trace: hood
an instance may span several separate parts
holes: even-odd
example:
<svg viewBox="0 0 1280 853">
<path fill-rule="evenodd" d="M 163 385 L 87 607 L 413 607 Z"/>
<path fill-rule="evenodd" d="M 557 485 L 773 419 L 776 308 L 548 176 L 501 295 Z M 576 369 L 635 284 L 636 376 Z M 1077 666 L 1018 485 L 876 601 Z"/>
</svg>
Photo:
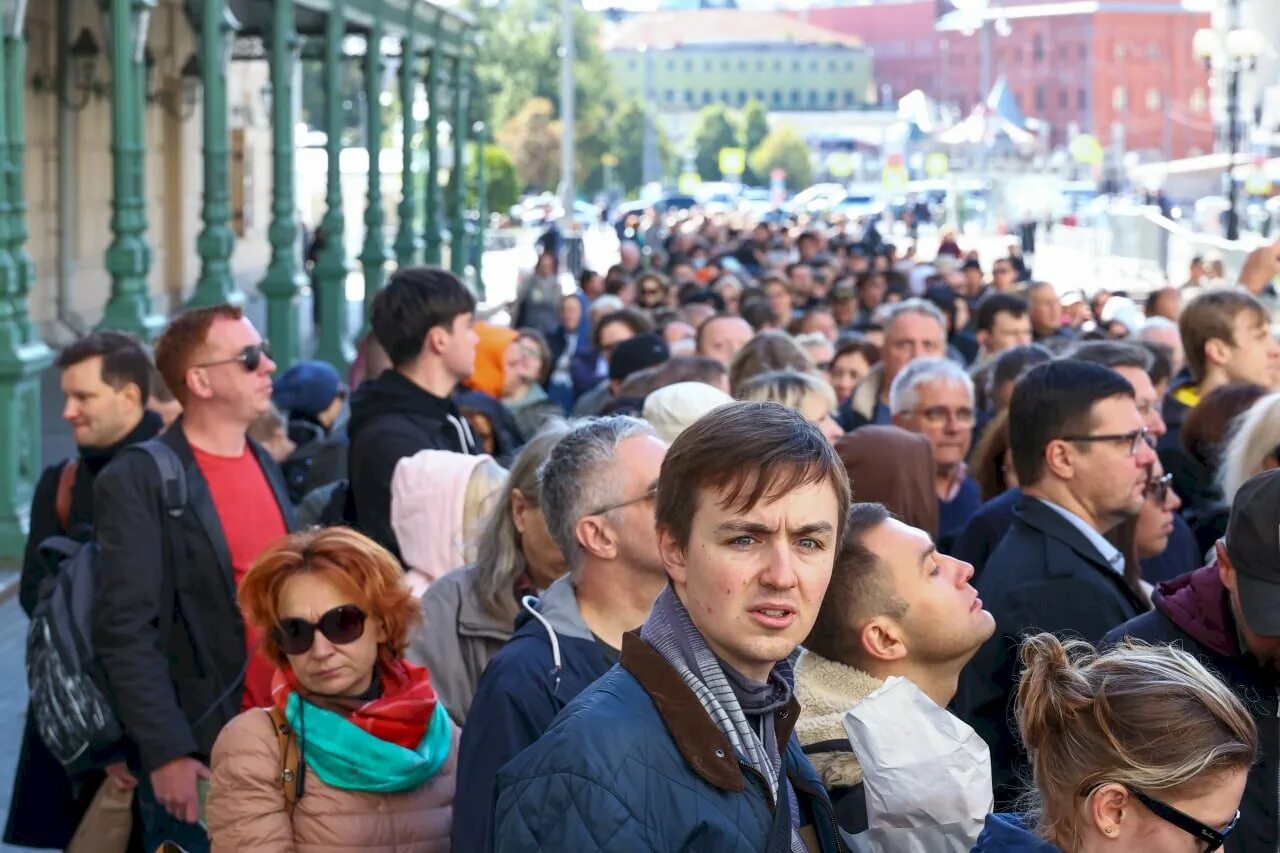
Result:
<svg viewBox="0 0 1280 853">
<path fill-rule="evenodd" d="M 1034 834 L 1029 827 L 1034 821 L 1034 815 L 1001 813 L 995 813 L 987 816 L 984 827 L 970 853 L 1063 853 L 1060 849 Z"/>
<path fill-rule="evenodd" d="M 1152 596 L 1153 606 L 1181 630 L 1216 653 L 1229 658 L 1241 655 L 1235 625 L 1231 615 L 1227 592 L 1220 578 L 1216 555 L 1214 560 L 1202 568 L 1160 584 Z"/>
<path fill-rule="evenodd" d="M 1171 383 L 1162 402 L 1161 413 L 1163 419 L 1170 430 L 1181 427 L 1186 415 L 1193 406 L 1198 398 L 1194 393 L 1196 383 L 1184 369 Z"/>
<path fill-rule="evenodd" d="M 458 412 L 450 400 L 435 396 L 394 370 L 386 370 L 375 379 L 361 383 L 352 396 L 348 434 L 353 441 L 362 429 L 377 418 L 388 415 L 412 416 L 416 415 L 443 422 L 452 417 L 459 421 Z"/>
<path fill-rule="evenodd" d="M 939 504 L 935 483 L 935 468 L 931 446 L 925 436 L 890 425 L 867 424 L 838 439 L 834 446 L 846 469 L 857 501 L 882 503 L 904 523 L 922 529 L 936 538 L 939 531 Z"/>
<path fill-rule="evenodd" d="M 802 650 L 794 669 L 795 695 L 802 709 L 794 731 L 807 756 L 826 787 L 851 787 L 862 781 L 862 769 L 850 746 L 844 724 L 845 713 L 881 686 L 882 681 L 854 667 L 826 659 L 807 650 Z"/>
<path fill-rule="evenodd" d="M 879 396 L 883 379 L 884 368 L 882 363 L 877 363 L 870 371 L 855 387 L 848 402 L 849 407 L 857 414 L 868 421 L 873 420 L 877 401 Z"/>
</svg>

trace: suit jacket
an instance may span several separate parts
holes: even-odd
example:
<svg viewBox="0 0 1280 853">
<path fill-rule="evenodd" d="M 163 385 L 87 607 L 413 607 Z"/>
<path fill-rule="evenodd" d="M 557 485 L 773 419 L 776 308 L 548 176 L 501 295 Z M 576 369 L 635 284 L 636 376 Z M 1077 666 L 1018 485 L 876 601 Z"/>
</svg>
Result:
<svg viewBox="0 0 1280 853">
<path fill-rule="evenodd" d="M 95 484 L 96 536 L 100 550 L 100 584 L 94 609 L 93 640 L 108 680 L 125 733 L 136 747 L 142 771 L 149 772 L 176 758 L 191 755 L 207 762 L 220 729 L 239 712 L 246 660 L 245 627 L 236 599 L 236 587 L 229 549 L 208 486 L 196 462 L 179 420 L 159 438 L 183 461 L 188 495 L 186 510 L 178 520 L 164 516 L 160 474 L 152 459 L 143 452 L 123 452 L 100 473 Z M 266 476 L 289 530 L 295 527 L 283 477 L 267 452 L 250 439 L 250 447 Z M 161 612 L 171 609 L 168 633 L 160 637 Z M 171 536 L 180 565 L 173 565 L 166 535 Z M 165 601 L 162 591 L 173 591 L 173 599 Z"/>
<path fill-rule="evenodd" d="M 990 558 L 976 586 L 985 608 L 995 616 L 996 631 L 964 669 L 953 708 L 989 743 L 997 811 L 1008 811 L 1019 791 L 1017 778 L 1027 762 L 1010 713 L 1019 673 L 1018 648 L 1022 635 L 1042 631 L 1098 642 L 1108 630 L 1147 610 L 1146 605 L 1104 558 L 1086 536 L 1057 511 L 1036 498 L 1024 495 L 1014 511 L 1014 523 Z"/>
</svg>

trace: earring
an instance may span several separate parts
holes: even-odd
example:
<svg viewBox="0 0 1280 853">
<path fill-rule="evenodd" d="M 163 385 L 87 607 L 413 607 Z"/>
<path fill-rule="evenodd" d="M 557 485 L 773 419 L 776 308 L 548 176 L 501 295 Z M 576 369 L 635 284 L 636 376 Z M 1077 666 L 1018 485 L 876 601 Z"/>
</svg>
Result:
<svg viewBox="0 0 1280 853">
<path fill-rule="evenodd" d="M 1108 826 L 1104 828 L 1104 833 L 1108 835 L 1114 834 L 1115 830 L 1115 826 Z"/>
</svg>

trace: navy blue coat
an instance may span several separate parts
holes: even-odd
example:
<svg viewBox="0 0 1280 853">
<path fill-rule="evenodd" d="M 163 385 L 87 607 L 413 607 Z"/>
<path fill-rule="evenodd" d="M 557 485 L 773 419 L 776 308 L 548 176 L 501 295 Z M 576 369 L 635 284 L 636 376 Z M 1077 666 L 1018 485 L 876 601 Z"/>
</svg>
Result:
<svg viewBox="0 0 1280 853">
<path fill-rule="evenodd" d="M 713 851 L 717 853 L 790 851 L 791 815 L 786 797 L 776 807 L 764 779 L 735 753 L 688 686 L 660 654 L 633 632 L 625 636 L 621 663 L 570 704 L 541 739 L 498 772 L 494 805 L 494 851 L 575 851 Z M 794 790 L 804 824 L 812 824 L 822 851 L 845 851 L 827 794 L 791 732 L 800 708 L 794 699 L 774 716 L 779 744 L 787 744 L 783 768 Z"/>
<path fill-rule="evenodd" d="M 557 714 L 575 697 L 609 669 L 611 663 L 582 620 L 568 574 L 552 584 L 538 603 L 538 611 L 555 632 L 561 663 L 556 669 L 548 628 L 527 613 L 522 614 L 512 639 L 489 661 L 478 684 L 461 737 L 453 818 L 452 847 L 460 852 L 488 850 L 494 778 L 501 767 L 545 733 Z"/>
<path fill-rule="evenodd" d="M 1039 837 L 1029 828 L 1034 819 L 1033 815 L 999 813 L 988 815 L 984 828 L 970 853 L 1062 853 L 1059 848 Z"/>
<path fill-rule="evenodd" d="M 1015 521 L 991 557 L 976 585 L 985 607 L 996 619 L 996 632 L 980 649 L 963 671 L 953 709 L 987 741 L 991 754 L 996 809 L 1010 807 L 1021 792 L 1017 775 L 1026 768 L 1026 760 L 1011 717 L 1011 701 L 1018 679 L 1017 649 L 1024 634 L 1042 631 L 1098 642 L 1107 631 L 1148 609 L 1079 529 L 1043 501 L 1025 495 L 1015 509 Z"/>
</svg>

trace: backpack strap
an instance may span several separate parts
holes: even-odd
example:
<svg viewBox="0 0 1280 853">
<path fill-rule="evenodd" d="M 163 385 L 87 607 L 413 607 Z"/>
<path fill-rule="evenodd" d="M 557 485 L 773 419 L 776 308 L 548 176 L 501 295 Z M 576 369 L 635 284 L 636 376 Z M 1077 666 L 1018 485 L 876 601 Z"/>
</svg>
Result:
<svg viewBox="0 0 1280 853">
<path fill-rule="evenodd" d="M 297 740 L 283 710 L 275 705 L 266 709 L 276 733 L 280 763 L 279 782 L 284 797 L 286 812 L 292 817 L 302 786 L 302 777 L 303 769 Z"/>
<path fill-rule="evenodd" d="M 55 497 L 55 512 L 61 528 L 64 533 L 69 530 L 72 501 L 72 493 L 78 468 L 79 458 L 72 458 L 64 463 L 60 470 Z"/>
</svg>

